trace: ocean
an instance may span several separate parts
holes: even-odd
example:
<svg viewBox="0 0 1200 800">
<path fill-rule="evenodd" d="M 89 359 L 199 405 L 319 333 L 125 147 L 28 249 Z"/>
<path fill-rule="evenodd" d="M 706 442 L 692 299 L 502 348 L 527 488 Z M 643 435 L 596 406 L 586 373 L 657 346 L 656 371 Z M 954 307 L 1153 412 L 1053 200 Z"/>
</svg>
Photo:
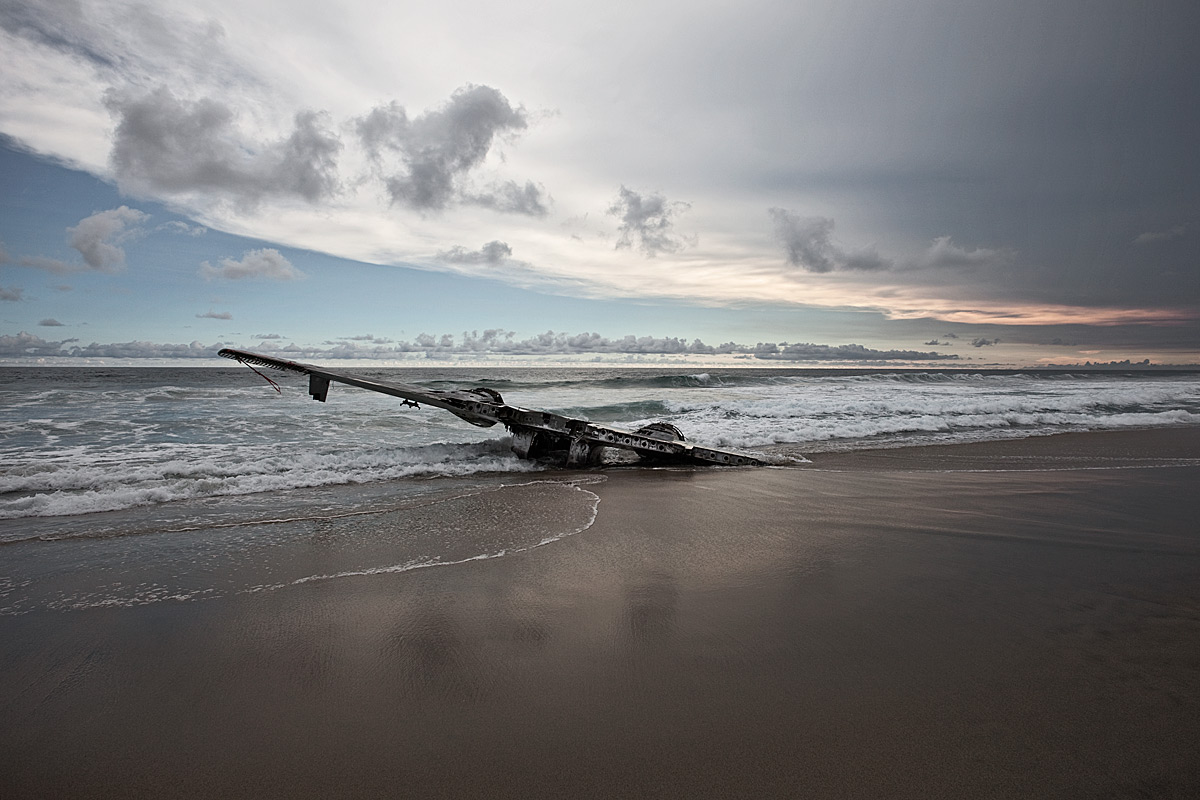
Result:
<svg viewBox="0 0 1200 800">
<path fill-rule="evenodd" d="M 604 469 L 575 473 L 512 455 L 505 430 L 474 427 L 439 409 L 407 407 L 391 397 L 334 383 L 327 404 L 309 399 L 305 377 L 264 369 L 283 389 L 279 393 L 251 370 L 237 366 L 204 368 L 12 367 L 0 371 L 0 614 L 204 598 L 342 576 L 421 568 L 520 552 L 587 529 L 596 515 L 597 499 L 586 486 L 603 478 Z M 750 452 L 785 470 L 819 453 L 1043 436 L 1064 432 L 1200 425 L 1200 373 L 1013 372 L 762 369 L 673 371 L 669 368 L 349 368 L 367 375 L 442 389 L 489 387 L 511 404 L 628 427 L 661 420 L 675 424 L 691 441 Z M 299 542 L 320 551 L 319 567 L 272 575 L 272 548 Z M 356 538 L 354 521 L 393 519 L 391 538 Z M 629 469 L 628 461 L 615 460 L 607 469 Z"/>
</svg>

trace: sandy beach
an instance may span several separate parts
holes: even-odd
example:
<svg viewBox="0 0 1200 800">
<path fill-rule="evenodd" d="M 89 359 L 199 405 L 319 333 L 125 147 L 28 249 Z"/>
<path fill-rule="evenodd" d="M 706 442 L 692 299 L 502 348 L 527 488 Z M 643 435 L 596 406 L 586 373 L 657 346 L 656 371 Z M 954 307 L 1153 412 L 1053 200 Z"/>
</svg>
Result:
<svg viewBox="0 0 1200 800">
<path fill-rule="evenodd" d="M 1200 428 L 1180 428 L 816 456 L 799 468 L 611 470 L 562 491 L 564 515 L 596 515 L 586 530 L 522 552 L 447 566 L 315 580 L 205 599 L 75 611 L 40 609 L 0 617 L 0 797 L 912 797 L 1191 797 L 1200 794 L 1200 533 L 1194 496 L 1200 483 Z M 379 547 L 417 517 L 381 514 L 321 522 L 320 537 L 272 550 L 276 562 L 245 569 L 335 575 L 354 547 Z M 419 517 L 425 529 L 446 525 L 475 536 L 516 519 L 556 516 L 553 494 L 512 494 L 505 509 L 483 498 Z M 578 481 L 579 473 L 556 473 L 539 479 Z"/>
</svg>

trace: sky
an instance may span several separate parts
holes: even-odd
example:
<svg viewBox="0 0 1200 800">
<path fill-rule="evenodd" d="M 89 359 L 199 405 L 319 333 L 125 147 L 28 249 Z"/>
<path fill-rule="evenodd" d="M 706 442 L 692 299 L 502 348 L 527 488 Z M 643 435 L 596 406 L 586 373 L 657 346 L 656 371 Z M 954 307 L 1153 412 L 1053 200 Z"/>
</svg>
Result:
<svg viewBox="0 0 1200 800">
<path fill-rule="evenodd" d="M 446 2 L 431 4 L 257 0 L 145 3 L 0 0 L 0 358 L 6 363 L 202 363 L 224 345 L 318 360 L 514 360 L 958 367 L 1103 363 L 1200 364 L 1200 5 L 1193 2 L 947 2 L 882 0 L 604 3 Z"/>
</svg>

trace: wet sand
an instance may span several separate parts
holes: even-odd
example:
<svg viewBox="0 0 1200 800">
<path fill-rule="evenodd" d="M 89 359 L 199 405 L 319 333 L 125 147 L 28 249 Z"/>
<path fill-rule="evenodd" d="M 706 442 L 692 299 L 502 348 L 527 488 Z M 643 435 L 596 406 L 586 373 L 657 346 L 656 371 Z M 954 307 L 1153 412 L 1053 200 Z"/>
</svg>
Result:
<svg viewBox="0 0 1200 800">
<path fill-rule="evenodd" d="M 512 556 L 399 573 L 355 576 L 207 600 L 0 617 L 0 797 L 646 797 L 1190 797 L 1200 794 L 1200 532 L 1195 495 L 1200 482 L 1200 429 L 1177 429 L 821 456 L 802 469 L 611 471 L 588 489 L 601 497 L 596 522 L 584 532 Z M 320 562 L 321 554 L 280 547 L 275 557 Z M 370 519 L 357 521 L 356 535 L 370 538 Z"/>
</svg>

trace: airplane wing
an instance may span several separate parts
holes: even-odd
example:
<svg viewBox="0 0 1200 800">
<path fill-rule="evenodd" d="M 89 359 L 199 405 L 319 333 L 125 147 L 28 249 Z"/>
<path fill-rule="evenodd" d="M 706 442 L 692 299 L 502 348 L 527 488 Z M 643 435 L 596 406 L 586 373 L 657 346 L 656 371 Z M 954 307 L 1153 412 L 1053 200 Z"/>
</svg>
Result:
<svg viewBox="0 0 1200 800">
<path fill-rule="evenodd" d="M 375 380 L 351 373 L 226 347 L 217 354 L 251 366 L 255 365 L 309 375 L 309 394 L 316 400 L 325 402 L 331 382 L 338 382 L 394 396 L 412 404 L 421 403 L 443 409 L 474 425 L 486 428 L 501 422 L 513 435 L 513 451 L 523 458 L 565 450 L 567 466 L 597 465 L 604 448 L 633 450 L 645 458 L 729 465 L 764 465 L 761 460 L 743 453 L 698 445 L 684 440 L 678 429 L 667 423 L 654 423 L 635 430 L 593 423 L 553 413 L 506 405 L 498 392 L 483 387 L 464 391 L 441 391 L 399 382 Z"/>
</svg>

